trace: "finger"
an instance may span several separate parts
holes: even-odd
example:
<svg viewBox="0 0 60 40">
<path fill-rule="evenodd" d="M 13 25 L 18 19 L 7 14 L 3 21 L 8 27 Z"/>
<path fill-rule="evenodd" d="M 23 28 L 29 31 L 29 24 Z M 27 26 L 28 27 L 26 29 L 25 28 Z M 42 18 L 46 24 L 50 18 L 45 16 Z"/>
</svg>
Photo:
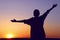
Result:
<svg viewBox="0 0 60 40">
<path fill-rule="evenodd" d="M 13 20 L 9 20 L 12 22 L 13 22 Z"/>
</svg>

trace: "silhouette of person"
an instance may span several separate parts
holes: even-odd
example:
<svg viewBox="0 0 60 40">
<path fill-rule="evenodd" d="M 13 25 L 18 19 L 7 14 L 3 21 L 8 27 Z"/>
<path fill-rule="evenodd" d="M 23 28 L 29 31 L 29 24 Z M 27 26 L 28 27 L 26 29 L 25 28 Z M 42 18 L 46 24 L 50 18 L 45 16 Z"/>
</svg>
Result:
<svg viewBox="0 0 60 40">
<path fill-rule="evenodd" d="M 31 19 L 22 20 L 18 20 L 14 19 L 10 21 L 12 22 L 25 22 L 23 23 L 27 24 L 31 26 L 31 40 L 45 40 L 46 35 L 45 34 L 43 26 L 44 25 L 44 21 L 47 16 L 51 10 L 57 6 L 57 4 L 54 4 L 50 9 L 46 11 L 43 15 L 39 16 L 40 14 L 39 10 L 37 9 L 34 10 L 34 17 L 30 18 Z"/>
</svg>

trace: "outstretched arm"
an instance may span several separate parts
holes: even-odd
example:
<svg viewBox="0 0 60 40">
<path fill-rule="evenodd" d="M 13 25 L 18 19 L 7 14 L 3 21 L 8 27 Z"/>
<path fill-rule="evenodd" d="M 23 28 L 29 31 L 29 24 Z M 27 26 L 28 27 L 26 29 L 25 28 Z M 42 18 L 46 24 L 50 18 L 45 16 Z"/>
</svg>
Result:
<svg viewBox="0 0 60 40">
<path fill-rule="evenodd" d="M 46 10 L 50 12 L 51 10 L 57 6 L 57 4 L 55 4 L 48 10 Z"/>
<path fill-rule="evenodd" d="M 58 4 L 54 4 L 51 8 L 46 11 L 42 16 L 43 16 L 43 19 L 47 18 L 46 17 L 52 9 L 54 9 L 57 5 Z"/>
<path fill-rule="evenodd" d="M 11 22 L 24 22 L 24 20 L 18 20 L 15 19 L 11 20 Z"/>
</svg>

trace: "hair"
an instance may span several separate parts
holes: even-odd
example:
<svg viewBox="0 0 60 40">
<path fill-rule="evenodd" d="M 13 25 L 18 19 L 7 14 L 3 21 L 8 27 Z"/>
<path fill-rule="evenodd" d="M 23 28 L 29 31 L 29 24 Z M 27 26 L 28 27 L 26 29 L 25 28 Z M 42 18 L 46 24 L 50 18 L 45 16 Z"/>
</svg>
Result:
<svg viewBox="0 0 60 40">
<path fill-rule="evenodd" d="M 35 9 L 34 12 L 34 16 L 37 17 L 41 14 L 40 13 L 38 9 Z"/>
</svg>

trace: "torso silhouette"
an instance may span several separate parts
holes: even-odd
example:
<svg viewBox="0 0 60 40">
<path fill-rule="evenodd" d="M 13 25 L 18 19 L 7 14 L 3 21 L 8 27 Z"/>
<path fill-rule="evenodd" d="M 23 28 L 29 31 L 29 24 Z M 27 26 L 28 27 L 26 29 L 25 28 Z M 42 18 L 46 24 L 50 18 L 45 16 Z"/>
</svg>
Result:
<svg viewBox="0 0 60 40">
<path fill-rule="evenodd" d="M 31 39 L 35 39 L 36 40 L 40 39 L 45 38 L 45 34 L 44 29 L 43 27 L 45 18 L 44 15 L 39 17 L 34 17 L 24 21 L 24 23 L 30 25 L 31 27 Z M 46 16 L 46 15 L 45 14 L 45 16 Z"/>
<path fill-rule="evenodd" d="M 38 9 L 37 11 L 35 11 L 33 12 L 37 14 L 35 15 L 34 13 L 35 17 L 29 18 L 31 19 L 17 21 L 15 19 L 10 21 L 15 22 L 25 22 L 23 23 L 27 24 L 31 26 L 31 40 L 45 40 L 45 34 L 43 26 L 44 25 L 44 21 L 46 17 L 52 9 L 56 7 L 58 5 L 56 4 L 54 5 L 41 16 L 36 17 L 38 16 L 36 15 L 40 15 L 36 13 L 39 13 Z"/>
</svg>

